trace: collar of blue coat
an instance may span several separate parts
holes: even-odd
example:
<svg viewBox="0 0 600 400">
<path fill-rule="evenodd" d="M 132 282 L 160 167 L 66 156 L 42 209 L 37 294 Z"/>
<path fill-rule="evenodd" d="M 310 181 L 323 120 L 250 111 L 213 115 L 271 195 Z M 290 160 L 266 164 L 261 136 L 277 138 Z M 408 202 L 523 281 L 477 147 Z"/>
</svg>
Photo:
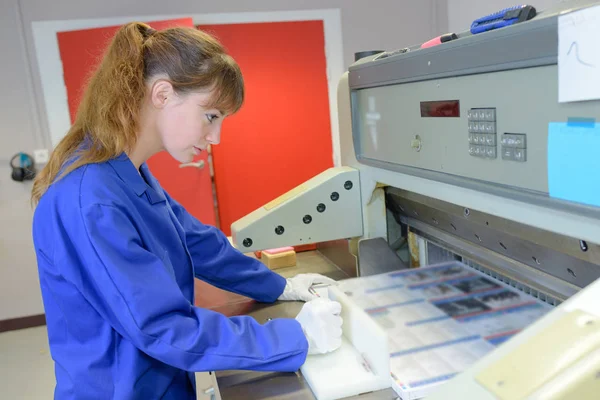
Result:
<svg viewBox="0 0 600 400">
<path fill-rule="evenodd" d="M 123 153 L 115 158 L 109 160 L 109 162 L 126 185 L 132 189 L 137 196 L 141 196 L 145 193 L 148 200 L 151 204 L 167 201 L 163 190 L 157 181 L 152 175 L 146 163 L 143 163 L 140 168 L 141 176 L 136 169 L 134 165 L 126 153 Z"/>
</svg>

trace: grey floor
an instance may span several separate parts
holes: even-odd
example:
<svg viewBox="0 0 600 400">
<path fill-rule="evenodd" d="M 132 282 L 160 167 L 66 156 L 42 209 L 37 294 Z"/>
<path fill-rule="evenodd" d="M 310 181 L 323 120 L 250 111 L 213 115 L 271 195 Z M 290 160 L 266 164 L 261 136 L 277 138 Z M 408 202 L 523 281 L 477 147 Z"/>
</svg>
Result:
<svg viewBox="0 0 600 400">
<path fill-rule="evenodd" d="M 15 331 L 0 333 L 0 386 L 2 390 L 2 398 L 9 399 L 52 399 L 55 382 L 52 360 L 49 351 L 46 326 Z"/>
<path fill-rule="evenodd" d="M 0 398 L 5 399 L 34 400 L 45 400 L 52 399 L 55 385 L 54 368 L 49 351 L 46 326 L 0 333 L 0 389 L 1 387 Z M 208 374 L 197 374 L 198 400 L 210 399 L 204 394 L 202 389 L 210 386 L 211 382 Z"/>
</svg>

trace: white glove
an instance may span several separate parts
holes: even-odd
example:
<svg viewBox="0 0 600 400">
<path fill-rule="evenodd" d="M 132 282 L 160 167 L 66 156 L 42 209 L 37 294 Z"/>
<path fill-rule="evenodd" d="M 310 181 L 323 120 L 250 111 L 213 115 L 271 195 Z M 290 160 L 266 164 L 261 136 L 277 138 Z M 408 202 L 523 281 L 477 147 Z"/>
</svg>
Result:
<svg viewBox="0 0 600 400">
<path fill-rule="evenodd" d="M 307 302 L 319 298 L 309 290 L 313 284 L 322 284 L 337 285 L 336 281 L 319 274 L 299 274 L 292 278 L 288 278 L 286 284 L 284 291 L 277 300 L 299 300 Z"/>
<path fill-rule="evenodd" d="M 341 327 L 343 322 L 340 316 L 341 308 L 340 303 L 323 298 L 319 298 L 306 303 L 295 319 L 301 324 L 309 345 L 308 354 L 323 354 L 337 350 L 342 345 L 342 331 Z"/>
</svg>

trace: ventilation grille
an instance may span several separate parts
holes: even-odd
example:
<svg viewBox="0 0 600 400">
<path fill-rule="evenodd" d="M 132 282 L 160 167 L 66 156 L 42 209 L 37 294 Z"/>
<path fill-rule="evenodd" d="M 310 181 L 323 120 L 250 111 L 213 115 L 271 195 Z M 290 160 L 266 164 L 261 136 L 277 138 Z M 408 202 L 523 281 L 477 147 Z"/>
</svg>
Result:
<svg viewBox="0 0 600 400">
<path fill-rule="evenodd" d="M 429 241 L 427 241 L 427 264 L 430 265 L 444 263 L 450 261 L 462 261 L 462 257 L 459 256 L 452 252 Z"/>
<path fill-rule="evenodd" d="M 430 265 L 452 261 L 459 261 L 468 266 L 494 279 L 509 285 L 514 288 L 553 306 L 557 306 L 561 304 L 561 301 L 545 293 L 532 288 L 490 269 L 476 262 L 454 253 L 430 241 L 427 241 L 427 258 L 426 263 Z"/>
<path fill-rule="evenodd" d="M 463 259 L 463 263 L 478 271 L 482 272 L 488 276 L 505 283 L 512 287 L 536 298 L 553 306 L 557 306 L 561 304 L 560 300 L 530 287 L 494 271 L 468 259 Z"/>
</svg>

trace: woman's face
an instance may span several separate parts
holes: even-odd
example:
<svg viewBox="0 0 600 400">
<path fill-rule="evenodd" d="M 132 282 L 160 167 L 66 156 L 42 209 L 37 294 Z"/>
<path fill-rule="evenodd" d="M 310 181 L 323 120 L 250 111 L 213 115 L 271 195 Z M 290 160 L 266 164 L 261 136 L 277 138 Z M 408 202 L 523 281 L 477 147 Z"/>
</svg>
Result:
<svg viewBox="0 0 600 400">
<path fill-rule="evenodd" d="M 156 118 L 156 128 L 164 149 L 174 158 L 181 163 L 190 162 L 210 145 L 215 145 L 219 143 L 222 123 L 224 116 L 219 110 L 204 107 L 210 98 L 211 93 L 192 93 L 180 95 L 172 91 L 165 101 L 164 106 L 160 108 Z"/>
</svg>

